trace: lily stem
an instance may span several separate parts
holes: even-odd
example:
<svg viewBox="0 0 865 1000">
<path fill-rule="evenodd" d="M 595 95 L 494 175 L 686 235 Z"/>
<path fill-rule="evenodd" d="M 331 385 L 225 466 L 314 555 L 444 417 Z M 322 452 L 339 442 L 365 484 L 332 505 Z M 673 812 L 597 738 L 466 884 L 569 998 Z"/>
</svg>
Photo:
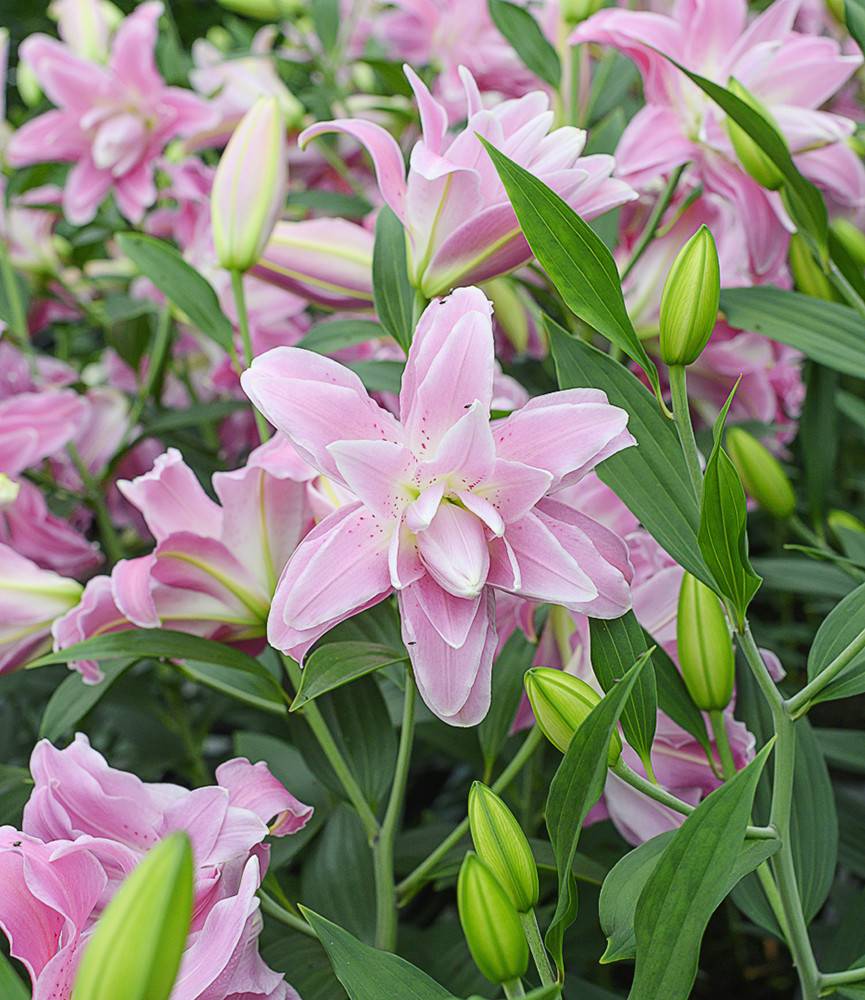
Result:
<svg viewBox="0 0 865 1000">
<path fill-rule="evenodd" d="M 245 367 L 247 368 L 252 364 L 253 356 L 253 349 L 246 301 L 243 283 L 243 274 L 236 269 L 231 271 L 231 277 L 232 289 L 236 306 L 239 327 L 243 346 Z M 259 438 L 262 443 L 266 442 L 270 436 L 268 425 L 262 414 L 255 407 L 253 411 Z"/>
<path fill-rule="evenodd" d="M 531 908 L 528 912 L 520 914 L 520 918 L 533 960 L 541 981 L 542 986 L 552 985 L 556 980 L 543 941 L 535 910 Z"/>
<path fill-rule="evenodd" d="M 678 434 L 685 457 L 694 492 L 699 502 L 702 494 L 702 470 L 690 415 L 687 391 L 686 368 L 680 365 L 670 365 L 669 372 L 673 413 Z"/>
</svg>

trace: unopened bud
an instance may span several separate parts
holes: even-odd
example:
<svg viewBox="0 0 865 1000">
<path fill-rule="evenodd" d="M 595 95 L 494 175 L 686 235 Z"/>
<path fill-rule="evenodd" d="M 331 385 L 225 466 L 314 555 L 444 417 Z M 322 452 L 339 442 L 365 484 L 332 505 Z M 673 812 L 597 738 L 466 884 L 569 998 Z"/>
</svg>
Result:
<svg viewBox="0 0 865 1000">
<path fill-rule="evenodd" d="M 597 692 L 581 679 L 557 669 L 542 667 L 537 667 L 526 671 L 524 684 L 537 724 L 548 740 L 562 753 L 566 752 L 577 730 L 601 699 Z M 612 767 L 618 760 L 621 754 L 622 746 L 618 733 L 614 731 L 608 753 L 608 766 Z"/>
<path fill-rule="evenodd" d="M 561 13 L 565 24 L 570 27 L 574 26 L 587 19 L 599 10 L 603 5 L 604 0 L 562 0 L 561 5 Z"/>
<path fill-rule="evenodd" d="M 730 140 L 743 167 L 757 183 L 770 190 L 778 190 L 784 183 L 783 175 L 775 164 L 761 148 L 738 124 L 728 117 L 726 121 L 726 127 Z M 735 79 L 731 77 L 727 89 L 763 118 L 767 127 L 774 131 L 779 139 L 786 144 L 783 136 L 771 113 L 754 95 Z"/>
<path fill-rule="evenodd" d="M 791 237 L 789 251 L 789 263 L 798 290 L 813 297 L 827 301 L 838 301 L 839 297 L 831 283 L 813 256 L 805 240 L 798 232 Z"/>
<path fill-rule="evenodd" d="M 528 946 L 516 908 L 490 868 L 473 853 L 467 853 L 459 874 L 457 889 L 457 897 L 459 916 L 469 950 L 477 967 L 487 979 L 496 984 L 510 982 L 521 977 L 526 971 L 529 959 Z"/>
<path fill-rule="evenodd" d="M 837 535 L 845 531 L 852 532 L 865 533 L 865 524 L 853 515 L 845 511 L 836 509 L 829 512 L 827 518 L 827 522 L 832 531 Z"/>
<path fill-rule="evenodd" d="M 693 576 L 685 572 L 679 596 L 677 619 L 677 642 L 679 663 L 685 684 L 695 705 L 703 711 L 721 711 L 727 706 L 732 696 L 734 677 L 734 655 L 731 637 L 720 601 L 713 591 Z"/>
<path fill-rule="evenodd" d="M 274 21 L 289 17 L 298 12 L 303 7 L 299 0 L 218 0 L 221 6 L 236 13 L 256 19 L 266 21 Z"/>
<path fill-rule="evenodd" d="M 35 108 L 42 99 L 42 90 L 38 79 L 32 68 L 27 62 L 20 60 L 16 69 L 16 85 L 20 96 L 24 104 L 29 108 Z"/>
<path fill-rule="evenodd" d="M 468 812 L 471 835 L 478 856 L 488 866 L 519 912 L 524 913 L 532 909 L 538 901 L 539 887 L 537 867 L 526 836 L 505 802 L 493 791 L 477 780 L 469 791 Z"/>
<path fill-rule="evenodd" d="M 272 232 L 283 206 L 288 174 L 285 126 L 278 100 L 274 97 L 263 97 L 248 111 L 235 130 L 221 158 L 214 178 L 211 197 L 213 240 L 219 264 L 226 269 L 244 272 L 257 262 Z"/>
<path fill-rule="evenodd" d="M 776 518 L 785 519 L 791 516 L 795 510 L 796 500 L 792 486 L 780 463 L 763 444 L 741 427 L 730 427 L 726 435 L 726 448 L 738 472 L 746 493 L 761 507 Z"/>
<path fill-rule="evenodd" d="M 20 491 L 20 484 L 16 481 L 4 474 L 0 473 L 0 511 L 15 502 Z"/>
<path fill-rule="evenodd" d="M 101 916 L 83 954 L 72 993 L 72 1000 L 167 1000 L 173 989 L 186 943 L 191 918 L 193 895 L 193 859 L 188 835 L 175 832 L 151 850 L 124 882 Z"/>
<path fill-rule="evenodd" d="M 517 353 L 523 353 L 527 348 L 529 337 L 529 325 L 526 307 L 520 298 L 512 281 L 505 277 L 499 277 L 486 283 L 483 288 L 487 296 L 493 304 L 495 318 L 499 328 L 505 335 Z"/>
<path fill-rule="evenodd" d="M 709 339 L 716 324 L 720 298 L 720 274 L 718 253 L 711 233 L 704 224 L 683 246 L 672 265 L 663 290 L 660 308 L 660 351 L 662 359 L 667 365 L 690 365 L 698 358 Z"/>
<path fill-rule="evenodd" d="M 861 269 L 865 268 L 865 234 L 855 224 L 844 218 L 840 217 L 832 221 L 830 227 L 834 235 Z"/>
</svg>

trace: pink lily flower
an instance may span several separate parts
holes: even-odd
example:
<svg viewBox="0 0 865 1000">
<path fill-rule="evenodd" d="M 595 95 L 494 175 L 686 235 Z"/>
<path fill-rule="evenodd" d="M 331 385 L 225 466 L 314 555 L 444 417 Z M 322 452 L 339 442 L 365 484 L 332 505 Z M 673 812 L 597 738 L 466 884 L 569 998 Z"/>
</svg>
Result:
<svg viewBox="0 0 865 1000">
<path fill-rule="evenodd" d="M 615 47 L 632 58 L 642 73 L 647 104 L 629 123 L 616 151 L 622 178 L 644 191 L 685 162 L 692 161 L 694 174 L 707 188 L 730 198 L 747 221 L 759 200 L 768 200 L 782 222 L 789 225 L 777 195 L 768 195 L 741 169 L 725 130 L 723 112 L 658 52 L 725 86 L 734 77 L 768 109 L 785 136 L 799 168 L 843 204 L 861 203 L 865 168 L 846 143 L 854 129 L 854 121 L 820 108 L 848 81 L 862 63 L 861 54 L 844 55 L 835 39 L 800 34 L 792 29 L 802 0 L 778 0 L 748 24 L 747 0 L 677 0 L 670 15 L 614 9 L 602 10 L 577 27 L 569 40 L 571 44 L 594 42 Z"/>
<path fill-rule="evenodd" d="M 157 70 L 153 54 L 162 3 L 145 2 L 123 21 L 115 36 L 107 67 L 77 56 L 67 45 L 40 33 L 30 37 L 21 45 L 21 57 L 33 70 L 42 87 L 57 108 L 25 124 L 12 136 L 6 153 L 12 167 L 50 161 L 74 163 L 63 190 L 63 207 L 66 218 L 76 224 L 88 223 L 107 194 L 113 190 L 121 211 L 133 222 L 141 221 L 145 209 L 155 201 L 154 163 L 170 139 L 208 127 L 214 116 L 206 103 L 190 92 L 165 85 Z"/>
<path fill-rule="evenodd" d="M 81 733 L 65 750 L 58 750 L 45 740 L 36 745 L 30 761 L 35 787 L 24 810 L 22 831 L 0 826 L 0 876 L 9 890 L 0 897 L 0 924 L 9 941 L 11 953 L 29 971 L 35 1000 L 70 1000 L 76 968 L 96 921 L 113 894 L 150 847 L 172 832 L 185 829 L 192 841 L 195 866 L 195 894 L 192 925 L 171 1000 L 213 1000 L 218 997 L 242 997 L 246 1000 L 300 1000 L 281 975 L 268 968 L 257 951 L 262 922 L 256 893 L 268 865 L 267 835 L 283 836 L 297 832 L 310 820 L 312 809 L 295 799 L 262 762 L 255 765 L 240 757 L 217 768 L 217 784 L 190 791 L 176 785 L 143 783 L 133 774 L 112 768 Z"/>
<path fill-rule="evenodd" d="M 378 124 L 359 119 L 343 119 L 315 124 L 299 135 L 301 147 L 318 135 L 340 131 L 358 140 L 372 156 L 381 195 L 405 226 L 409 247 L 409 272 L 412 284 L 430 298 L 446 293 L 455 287 L 483 282 L 527 263 L 533 257 L 494 167 L 478 138 L 479 134 L 552 187 L 583 217 L 590 219 L 637 197 L 628 185 L 612 177 L 614 160 L 606 155 L 582 156 L 587 133 L 568 126 L 550 132 L 554 120 L 547 94 L 539 90 L 485 111 L 475 80 L 466 69 L 461 73 L 465 90 L 467 123 L 465 129 L 449 142 L 447 112 L 408 65 L 404 69 L 415 93 L 424 136 L 413 148 L 407 178 L 400 149 L 393 137 Z"/>
<path fill-rule="evenodd" d="M 623 544 L 612 532 L 555 499 L 554 492 L 581 478 L 600 461 L 632 444 L 625 411 L 610 405 L 601 390 L 569 390 L 535 398 L 503 420 L 490 423 L 494 363 L 491 306 L 480 290 L 468 287 L 430 304 L 419 321 L 403 377 L 398 420 L 370 398 L 356 375 L 334 361 L 297 348 L 279 348 L 256 359 L 240 380 L 251 400 L 317 470 L 355 497 L 319 523 L 300 544 L 281 575 L 268 622 L 269 642 L 299 659 L 335 624 L 397 592 L 403 629 L 419 690 L 432 711 L 454 725 L 474 725 L 484 717 L 489 705 L 491 664 L 496 641 L 493 592 L 497 588 L 601 617 L 618 617 L 629 607 L 630 568 Z"/>
<path fill-rule="evenodd" d="M 75 392 L 64 390 L 45 390 L 41 391 L 19 393 L 0 402 L 0 472 L 11 477 L 33 466 L 62 448 L 73 438 L 86 417 L 87 405 Z"/>
</svg>

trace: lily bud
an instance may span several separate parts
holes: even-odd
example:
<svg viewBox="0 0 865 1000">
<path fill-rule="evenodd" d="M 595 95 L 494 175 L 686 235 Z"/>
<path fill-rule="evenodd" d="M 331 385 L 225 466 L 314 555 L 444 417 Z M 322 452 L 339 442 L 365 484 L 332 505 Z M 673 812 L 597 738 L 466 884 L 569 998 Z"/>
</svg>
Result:
<svg viewBox="0 0 865 1000">
<path fill-rule="evenodd" d="M 683 246 L 672 265 L 663 290 L 660 308 L 660 351 L 662 359 L 667 365 L 688 365 L 696 361 L 709 339 L 716 324 L 720 297 L 720 271 L 717 250 L 711 233 L 704 224 Z"/>
<path fill-rule="evenodd" d="M 865 268 L 865 235 L 858 227 L 848 220 L 840 217 L 831 222 L 830 228 L 834 235 L 856 262 L 860 268 Z"/>
<path fill-rule="evenodd" d="M 217 0 L 221 6 L 236 13 L 263 21 L 274 21 L 289 17 L 299 12 L 302 8 L 302 4 L 297 0 Z"/>
<path fill-rule="evenodd" d="M 24 104 L 29 108 L 35 108 L 42 99 L 42 90 L 38 78 L 30 65 L 25 60 L 20 60 L 16 70 L 16 85 L 20 96 Z"/>
<path fill-rule="evenodd" d="M 244 272 L 256 263 L 269 239 L 284 202 L 288 174 L 285 126 L 278 100 L 274 97 L 263 97 L 248 111 L 235 130 L 221 158 L 214 178 L 211 197 L 213 239 L 219 264 L 226 269 Z"/>
<path fill-rule="evenodd" d="M 529 336 L 529 324 L 526 306 L 521 300 L 513 283 L 503 276 L 488 282 L 482 288 L 493 304 L 495 318 L 498 325 L 518 354 L 524 352 L 528 346 Z"/>
<path fill-rule="evenodd" d="M 519 912 L 526 913 L 536 905 L 539 895 L 539 883 L 536 863 L 527 839 L 519 824 L 506 804 L 497 794 L 484 784 L 476 781 L 471 788 L 468 801 L 468 816 L 473 843 L 480 859 L 488 866 Z"/>
<path fill-rule="evenodd" d="M 726 121 L 728 136 L 743 167 L 757 183 L 770 190 L 777 190 L 782 187 L 785 179 L 775 164 L 759 146 L 741 127 L 728 117 Z M 727 89 L 761 116 L 782 142 L 786 142 L 778 126 L 770 112 L 754 95 L 735 79 L 731 77 Z"/>
<path fill-rule="evenodd" d="M 0 510 L 14 503 L 17 498 L 20 491 L 20 484 L 16 481 L 4 474 L 0 473 Z"/>
<path fill-rule="evenodd" d="M 191 917 L 193 897 L 193 862 L 190 841 L 185 833 L 174 833 L 154 847 L 125 881 L 102 915 L 84 952 L 75 981 L 71 1000 L 168 1000 L 173 988 L 186 943 Z"/>
<path fill-rule="evenodd" d="M 804 239 L 798 232 L 791 236 L 789 251 L 789 262 L 797 288 L 802 292 L 813 297 L 827 301 L 839 301 L 839 297 L 831 283 L 815 260 Z"/>
<path fill-rule="evenodd" d="M 521 977 L 527 970 L 529 958 L 528 947 L 517 910 L 489 867 L 472 852 L 466 855 L 459 874 L 457 889 L 457 898 L 460 921 L 473 960 L 483 975 L 492 982 L 498 984 L 510 982 Z"/>
<path fill-rule="evenodd" d="M 746 493 L 764 509 L 776 518 L 785 519 L 793 514 L 796 504 L 795 495 L 791 484 L 781 465 L 766 447 L 741 427 L 731 427 L 726 433 L 726 444 L 727 450 L 738 472 Z"/>
<path fill-rule="evenodd" d="M 603 6 L 603 0 L 562 0 L 561 7 L 561 12 L 564 23 L 570 28 L 589 18 Z"/>
<path fill-rule="evenodd" d="M 551 668 L 537 667 L 527 671 L 525 675 L 525 689 L 533 710 L 537 724 L 548 740 L 562 753 L 566 752 L 576 731 L 601 699 L 597 692 L 582 680 L 563 671 Z M 621 755 L 622 745 L 618 733 L 614 732 L 610 744 L 608 755 L 608 766 L 613 767 Z"/>
<path fill-rule="evenodd" d="M 849 531 L 865 533 L 865 524 L 853 515 L 845 511 L 836 509 L 829 512 L 827 518 L 827 522 L 832 531 L 837 535 L 843 531 Z"/>
<path fill-rule="evenodd" d="M 696 706 L 703 711 L 721 711 L 727 706 L 732 696 L 735 669 L 732 640 L 720 601 L 711 589 L 686 572 L 683 579 L 678 602 L 677 627 L 678 658 L 684 682 Z"/>
</svg>

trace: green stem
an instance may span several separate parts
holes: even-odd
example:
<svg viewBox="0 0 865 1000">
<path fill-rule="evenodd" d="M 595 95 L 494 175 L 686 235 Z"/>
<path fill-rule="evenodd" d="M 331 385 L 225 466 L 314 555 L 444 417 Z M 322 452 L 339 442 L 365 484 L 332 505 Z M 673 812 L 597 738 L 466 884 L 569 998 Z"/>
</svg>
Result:
<svg viewBox="0 0 865 1000">
<path fill-rule="evenodd" d="M 261 908 L 264 913 L 296 931 L 308 937 L 315 938 L 315 933 L 303 919 L 286 909 L 268 895 L 264 890 L 260 889 L 258 893 L 261 904 Z"/>
<path fill-rule="evenodd" d="M 67 451 L 82 481 L 88 502 L 95 515 L 100 534 L 100 538 L 108 561 L 112 565 L 125 557 L 124 549 L 116 532 L 106 504 L 105 498 L 98 484 L 94 479 L 74 444 L 70 442 L 67 446 Z"/>
<path fill-rule="evenodd" d="M 400 905 L 406 905 L 431 877 L 431 873 L 435 870 L 443 858 L 460 842 L 469 830 L 469 822 L 467 817 L 405 878 L 397 885 L 397 893 Z M 493 791 L 499 794 L 507 788 L 542 743 L 543 737 L 539 729 L 535 726 L 529 732 L 515 756 L 492 786 Z"/>
<path fill-rule="evenodd" d="M 244 361 L 247 368 L 252 364 L 253 356 L 253 349 L 243 282 L 243 274 L 237 270 L 231 270 L 231 277 L 232 289 L 236 306 L 244 354 Z M 270 437 L 267 421 L 255 407 L 253 411 L 260 441 L 264 444 Z"/>
<path fill-rule="evenodd" d="M 687 816 L 694 812 L 696 807 L 680 799 L 660 786 L 654 784 L 635 772 L 620 759 L 613 768 L 613 773 L 636 790 L 682 815 Z M 755 826 L 749 825 L 746 829 L 746 838 L 757 840 L 776 839 L 777 832 L 774 826 Z"/>
<path fill-rule="evenodd" d="M 669 366 L 669 375 L 674 419 L 680 441 L 686 460 L 690 477 L 695 494 L 699 502 L 702 492 L 702 472 L 699 455 L 690 416 L 687 391 L 686 368 L 680 365 Z"/>
<path fill-rule="evenodd" d="M 17 278 L 6 243 L 0 240 L 0 276 L 5 294 L 11 313 L 11 322 L 9 331 L 21 347 L 31 351 L 29 332 L 26 314 Z"/>
<path fill-rule="evenodd" d="M 729 780 L 736 772 L 735 764 L 729 741 L 722 711 L 711 711 L 710 718 L 712 729 L 721 762 L 724 780 Z"/>
<path fill-rule="evenodd" d="M 153 335 L 148 354 L 149 358 L 149 365 L 146 377 L 129 412 L 128 437 L 132 437 L 148 399 L 152 396 L 157 385 L 171 340 L 172 328 L 172 320 L 170 307 L 165 306 L 160 313 L 156 329 Z"/>
<path fill-rule="evenodd" d="M 359 816 L 367 834 L 370 844 L 374 842 L 379 832 L 379 824 L 372 810 L 345 759 L 338 747 L 317 705 L 313 702 L 309 702 L 298 711 L 304 718 L 340 782 L 349 800 Z M 300 667 L 293 660 L 283 655 L 283 661 L 295 691 L 299 688 L 301 679 Z"/>
<path fill-rule="evenodd" d="M 739 642 L 751 670 L 768 703 L 772 716 L 776 738 L 770 822 L 775 828 L 781 841 L 781 847 L 771 860 L 784 917 L 783 929 L 799 976 L 803 1000 L 817 1000 L 819 972 L 809 938 L 798 889 L 791 844 L 791 818 L 796 746 L 795 726 L 782 696 L 772 679 L 746 620 L 744 628 L 738 635 Z"/>
<path fill-rule="evenodd" d="M 525 997 L 525 992 L 521 981 L 519 978 L 502 984 L 506 1000 L 515 1000 L 519 998 Z"/>
<path fill-rule="evenodd" d="M 552 985 L 556 980 L 543 941 L 535 910 L 531 909 L 526 913 L 521 913 L 520 918 L 534 963 L 540 977 L 542 986 Z"/>
<path fill-rule="evenodd" d="M 863 630 L 834 658 L 832 662 L 795 695 L 785 702 L 785 707 L 792 718 L 796 718 L 808 710 L 811 701 L 865 649 L 865 630 Z"/>
<path fill-rule="evenodd" d="M 820 987 L 823 988 L 849 985 L 865 981 L 865 967 L 859 967 L 835 973 L 829 973 L 821 974 L 820 979 Z"/>
<path fill-rule="evenodd" d="M 414 293 L 412 317 L 412 326 L 416 327 L 420 317 L 428 305 L 428 300 L 419 288 Z"/>
<path fill-rule="evenodd" d="M 394 847 L 396 832 L 402 816 L 414 737 L 416 689 L 409 667 L 406 674 L 406 681 L 401 732 L 394 777 L 386 812 L 373 846 L 374 867 L 376 890 L 376 923 L 375 946 L 392 952 L 396 946 L 397 922 L 396 892 L 394 873 Z"/>
<path fill-rule="evenodd" d="M 662 217 L 671 202 L 687 164 L 683 164 L 672 173 L 646 224 L 622 273 L 622 282 L 624 282 L 655 237 Z"/>
</svg>

